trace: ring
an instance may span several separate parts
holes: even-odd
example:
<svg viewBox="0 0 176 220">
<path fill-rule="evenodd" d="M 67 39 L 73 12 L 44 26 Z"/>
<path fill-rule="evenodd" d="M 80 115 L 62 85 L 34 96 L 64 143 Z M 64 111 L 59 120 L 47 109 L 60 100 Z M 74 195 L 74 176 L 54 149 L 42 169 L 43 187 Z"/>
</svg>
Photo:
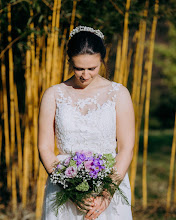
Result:
<svg viewBox="0 0 176 220">
<path fill-rule="evenodd" d="M 99 211 L 100 210 L 96 210 L 94 211 L 98 213 Z"/>
</svg>

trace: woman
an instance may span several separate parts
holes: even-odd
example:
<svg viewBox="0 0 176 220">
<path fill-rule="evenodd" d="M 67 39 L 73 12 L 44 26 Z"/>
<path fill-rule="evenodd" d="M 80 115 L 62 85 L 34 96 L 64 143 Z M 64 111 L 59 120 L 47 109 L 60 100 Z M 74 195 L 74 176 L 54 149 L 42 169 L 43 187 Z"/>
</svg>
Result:
<svg viewBox="0 0 176 220">
<path fill-rule="evenodd" d="M 131 193 L 128 175 L 127 171 L 132 159 L 135 135 L 135 120 L 133 106 L 130 94 L 127 88 L 120 84 L 106 79 L 100 76 L 100 67 L 104 61 L 106 50 L 103 41 L 103 35 L 100 31 L 87 27 L 80 26 L 71 31 L 67 52 L 70 63 L 74 71 L 74 75 L 66 81 L 48 88 L 43 95 L 40 107 L 39 120 L 39 140 L 38 144 L 41 161 L 49 175 L 53 170 L 53 164 L 62 160 L 68 156 L 70 152 L 85 150 L 97 153 L 111 153 L 116 157 L 116 161 L 112 178 L 115 182 L 119 181 L 120 186 L 130 203 L 131 197 Z M 107 192 L 103 192 L 103 197 L 90 198 L 86 200 L 84 204 L 75 204 L 70 200 L 60 209 L 57 218 L 51 207 L 53 197 L 56 191 L 60 190 L 59 186 L 51 184 L 49 177 L 46 184 L 42 220 L 51 220 L 62 219 L 66 220 L 97 219 L 105 220 L 106 219 L 113 219 L 128 220 L 132 219 L 131 207 L 125 203 L 122 198 L 116 191 L 112 198 Z M 60 154 L 55 157 L 54 150 L 54 139 L 55 135 Z M 116 149 L 118 141 L 118 153 L 116 156 Z M 84 210 L 85 215 L 81 214 Z"/>
</svg>

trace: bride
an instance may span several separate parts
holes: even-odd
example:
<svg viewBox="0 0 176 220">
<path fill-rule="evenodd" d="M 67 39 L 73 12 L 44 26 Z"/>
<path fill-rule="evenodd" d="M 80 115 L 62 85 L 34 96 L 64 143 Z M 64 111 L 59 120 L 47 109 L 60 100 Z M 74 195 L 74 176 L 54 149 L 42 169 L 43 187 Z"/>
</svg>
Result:
<svg viewBox="0 0 176 220">
<path fill-rule="evenodd" d="M 104 44 L 104 36 L 101 31 L 88 27 L 80 26 L 71 31 L 67 53 L 69 58 L 69 62 L 74 71 L 74 75 L 64 82 L 52 86 L 45 91 L 40 104 L 39 119 L 38 147 L 41 161 L 48 174 L 52 173 L 54 163 L 65 159 L 70 153 L 82 150 L 97 153 L 112 153 L 116 159 L 116 164 L 114 165 L 112 177 L 113 181 L 118 184 L 131 204 L 131 192 L 128 174 L 128 169 L 132 159 L 135 136 L 135 120 L 133 106 L 130 94 L 127 88 L 121 84 L 106 79 L 100 75 L 100 68 L 104 61 L 106 50 Z M 45 194 L 43 204 L 43 209 L 42 220 L 51 220 L 62 219 L 67 220 L 98 219 L 102 220 L 111 219 L 128 220 L 132 219 L 131 206 L 125 203 L 117 191 L 111 196 L 105 191 L 103 196 L 91 197 L 85 200 L 84 204 L 76 204 L 71 201 L 66 202 L 60 209 L 57 217 L 52 207 L 52 199 L 56 192 L 60 190 L 59 186 L 52 184 L 48 176 L 45 188 Z M 59 155 L 54 155 L 55 137 L 59 151 Z"/>
</svg>

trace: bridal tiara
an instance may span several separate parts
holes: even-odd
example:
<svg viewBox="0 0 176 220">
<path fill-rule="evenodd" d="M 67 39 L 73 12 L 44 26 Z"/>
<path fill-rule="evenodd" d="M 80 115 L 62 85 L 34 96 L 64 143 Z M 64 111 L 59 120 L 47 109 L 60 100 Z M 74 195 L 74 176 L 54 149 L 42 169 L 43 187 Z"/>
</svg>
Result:
<svg viewBox="0 0 176 220">
<path fill-rule="evenodd" d="M 87 31 L 95 34 L 102 39 L 104 39 L 104 36 L 103 33 L 99 30 L 100 29 L 96 30 L 90 27 L 84 26 L 79 26 L 75 28 L 71 31 L 71 32 L 69 36 L 70 38 L 74 36 L 76 34 L 82 31 Z"/>
</svg>

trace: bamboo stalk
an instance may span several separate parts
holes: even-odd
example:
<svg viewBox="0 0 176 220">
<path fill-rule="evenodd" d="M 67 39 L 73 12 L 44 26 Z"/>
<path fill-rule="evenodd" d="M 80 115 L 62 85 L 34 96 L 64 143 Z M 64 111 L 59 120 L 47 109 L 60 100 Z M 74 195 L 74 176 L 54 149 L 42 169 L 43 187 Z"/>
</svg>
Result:
<svg viewBox="0 0 176 220">
<path fill-rule="evenodd" d="M 26 122 L 25 132 L 24 139 L 24 145 L 23 162 L 23 181 L 22 198 L 22 203 L 23 207 L 26 207 L 27 201 L 27 194 L 29 183 L 29 167 L 30 163 L 29 165 L 30 147 L 30 138 L 29 125 L 27 120 Z"/>
<path fill-rule="evenodd" d="M 42 210 L 44 195 L 45 186 L 46 182 L 47 175 L 45 170 L 42 164 L 40 162 L 39 175 L 37 182 L 37 192 L 36 207 L 36 219 L 40 219 L 41 218 Z"/>
<path fill-rule="evenodd" d="M 166 209 L 167 213 L 168 213 L 171 207 L 171 198 L 172 184 L 173 180 L 174 166 L 175 161 L 176 145 L 176 111 L 175 113 L 175 117 L 174 132 L 173 137 L 172 148 L 171 153 L 170 166 L 169 181 L 167 194 L 167 198 Z"/>
<path fill-rule="evenodd" d="M 3 112 L 3 92 L 1 89 L 0 94 L 0 113 L 2 116 Z M 0 123 L 0 158 L 1 158 L 2 148 L 2 126 Z M 1 159 L 0 160 L 0 166 L 1 164 Z"/>
<path fill-rule="evenodd" d="M 10 147 L 9 132 L 8 115 L 8 105 L 7 96 L 6 79 L 6 70 L 4 62 L 4 55 L 1 60 L 1 76 L 3 92 L 3 103 L 4 123 L 4 127 L 5 145 L 5 160 L 7 172 L 7 189 L 10 189 L 11 185 L 11 178 L 9 170 L 10 170 Z"/>
<path fill-rule="evenodd" d="M 43 39 L 42 44 L 43 42 L 42 51 L 42 56 L 41 67 L 40 74 L 42 78 L 40 82 L 39 80 L 40 86 L 41 89 L 42 87 L 45 91 L 47 87 L 45 86 L 47 86 L 46 81 L 47 81 L 46 78 L 46 62 L 47 64 L 46 59 L 46 49 L 45 40 L 45 36 L 43 36 Z M 46 31 L 46 27 L 44 27 L 45 29 Z"/>
<path fill-rule="evenodd" d="M 131 193 L 131 200 L 133 206 L 135 203 L 135 181 L 136 177 L 137 163 L 138 154 L 139 142 L 139 134 L 138 123 L 139 125 L 137 118 L 138 111 L 137 110 L 138 105 L 137 100 L 137 80 L 138 75 L 137 68 L 137 63 L 139 55 L 139 33 L 137 36 L 137 40 L 136 51 L 134 59 L 134 70 L 133 68 L 134 76 L 133 81 L 132 94 L 132 98 L 135 115 L 135 139 L 134 150 L 133 157 L 130 168 L 130 175 Z"/>
<path fill-rule="evenodd" d="M 55 84 L 57 80 L 57 76 L 56 72 L 58 71 L 58 65 L 59 59 L 58 61 L 59 56 L 58 52 L 59 52 L 58 42 L 59 34 L 58 35 L 59 31 L 60 19 L 61 1 L 62 0 L 58 0 L 58 3 L 56 11 L 56 25 L 54 35 L 54 44 L 53 42 L 54 46 L 53 51 L 52 62 L 53 62 L 52 66 L 51 81 L 51 85 Z"/>
<path fill-rule="evenodd" d="M 12 168 L 12 208 L 14 212 L 15 212 L 15 211 L 17 208 L 17 195 L 16 180 L 16 165 L 17 164 L 13 163 Z"/>
<path fill-rule="evenodd" d="M 59 52 L 58 63 L 57 82 L 60 83 L 62 81 L 63 71 L 64 55 L 64 47 L 66 42 L 66 38 L 67 30 L 65 27 L 64 32 L 62 37 L 61 46 L 59 48 Z"/>
<path fill-rule="evenodd" d="M 9 80 L 10 98 L 10 134 L 11 140 L 10 138 L 11 155 L 13 159 L 15 148 L 15 127 L 14 106 L 14 74 L 13 59 L 13 55 L 12 48 L 9 48 L 9 54 L 8 52 L 9 58 Z M 7 13 L 8 19 L 8 34 L 9 32 L 8 40 L 9 44 L 12 40 L 11 35 L 11 28 L 12 30 L 11 23 L 11 6 L 12 5 L 8 4 L 8 15 Z"/>
<path fill-rule="evenodd" d="M 18 172 L 14 171 L 13 171 L 16 176 L 15 172 L 16 174 L 17 172 L 19 183 L 19 187 L 20 191 L 19 189 L 20 195 L 22 191 L 22 149 L 21 136 L 20 119 L 18 107 L 18 98 L 16 84 L 14 84 L 14 91 L 15 97 L 14 95 L 15 105 L 15 113 L 16 125 L 17 141 L 18 157 Z"/>
<path fill-rule="evenodd" d="M 125 69 L 125 64 L 127 59 L 128 43 L 128 37 L 129 33 L 128 26 L 129 10 L 130 6 L 130 0 L 127 0 L 126 3 L 126 9 L 124 21 L 124 27 L 123 36 L 122 49 L 121 64 L 120 68 L 119 83 L 122 83 L 123 81 L 123 76 Z"/>
<path fill-rule="evenodd" d="M 38 173 L 39 163 L 39 159 L 37 143 L 38 127 L 38 100 L 39 78 L 39 67 L 40 49 L 40 36 L 37 36 L 36 56 L 35 59 L 35 68 L 34 85 L 34 94 L 37 94 L 34 97 L 33 101 L 34 101 L 33 119 L 33 151 L 34 155 L 33 162 L 34 178 L 34 182 L 36 181 Z"/>
<path fill-rule="evenodd" d="M 132 94 L 132 98 L 134 106 L 136 123 L 135 130 L 136 137 L 135 140 L 134 154 L 131 166 L 131 172 L 132 176 L 130 178 L 131 182 L 132 194 L 132 204 L 136 203 L 135 202 L 135 197 L 134 193 L 135 185 L 135 181 L 137 169 L 137 163 L 139 144 L 139 139 L 140 129 L 142 114 L 139 114 L 141 108 L 140 99 L 141 84 L 142 72 L 143 56 L 144 50 L 144 46 L 146 31 L 146 24 L 145 20 L 141 19 L 139 26 L 139 31 L 135 35 L 134 41 L 135 39 L 139 40 L 137 42 L 135 58 L 134 73 L 133 87 Z M 145 9 L 143 13 L 144 17 L 148 16 L 147 15 L 148 5 L 148 0 L 146 2 Z M 142 91 L 145 92 L 145 90 Z"/>
<path fill-rule="evenodd" d="M 73 6 L 71 19 L 70 28 L 70 32 L 69 33 L 73 30 L 74 24 L 75 19 L 76 11 L 77 0 L 73 0 Z M 69 77 L 69 67 L 68 58 L 67 54 L 65 59 L 64 74 L 64 81 L 68 79 Z"/>
<path fill-rule="evenodd" d="M 155 14 L 153 20 L 151 33 L 150 40 L 149 53 L 147 71 L 147 81 L 146 100 L 145 109 L 144 128 L 144 142 L 143 161 L 143 177 L 144 177 L 142 182 L 143 188 L 143 208 L 146 209 L 147 207 L 147 182 L 146 178 L 147 172 L 147 156 L 148 140 L 148 136 L 149 118 L 149 113 L 150 99 L 151 83 L 152 69 L 154 46 L 155 35 L 156 31 L 157 19 L 158 7 L 159 1 L 157 0 L 155 2 Z"/>
<path fill-rule="evenodd" d="M 46 64 L 46 69 L 47 83 L 46 87 L 48 88 L 50 86 L 51 82 L 51 73 L 52 63 L 53 55 L 52 57 L 53 52 L 54 38 L 55 29 L 56 23 L 56 16 L 58 1 L 60 0 L 54 0 L 54 4 L 53 8 L 52 19 L 51 34 L 48 34 L 47 45 L 47 52 L 46 57 L 47 55 Z"/>
<path fill-rule="evenodd" d="M 30 35 L 30 58 L 31 64 L 30 62 L 31 68 L 31 82 L 32 88 L 31 107 L 32 108 L 31 111 L 33 111 L 29 114 L 32 114 L 32 118 L 29 118 L 29 130 L 31 133 L 31 137 L 29 154 L 28 161 L 29 165 L 28 178 L 30 179 L 29 184 L 32 188 L 34 183 L 32 177 L 33 175 L 33 168 L 35 151 L 34 149 L 35 135 L 35 131 L 34 130 L 36 125 L 34 124 L 35 118 L 37 116 L 34 116 L 35 106 L 35 100 L 37 97 L 37 92 L 35 89 L 35 85 L 36 81 L 35 80 L 36 76 L 35 65 L 35 55 L 36 57 L 35 48 L 35 35 L 33 29 L 34 31 L 34 22 L 32 21 L 30 24 L 30 28 L 32 31 Z M 30 17 L 33 19 L 34 15 L 32 7 L 32 1 L 30 1 Z M 37 104 L 38 106 L 38 103 Z"/>
<path fill-rule="evenodd" d="M 119 81 L 120 69 L 121 55 L 121 39 L 118 40 L 116 55 L 115 70 L 114 77 L 114 81 L 117 82 Z"/>
<path fill-rule="evenodd" d="M 69 33 L 73 30 L 74 26 L 75 17 L 76 13 L 76 10 L 77 0 L 73 0 L 73 5 L 72 12 L 71 21 L 70 28 L 70 32 Z"/>
<path fill-rule="evenodd" d="M 127 87 L 128 79 L 130 68 L 131 63 L 131 59 L 133 51 L 131 48 L 130 50 L 127 57 L 127 64 L 125 70 L 123 81 L 123 85 L 126 87 Z"/>
<path fill-rule="evenodd" d="M 176 206 L 176 170 L 175 168 L 175 172 L 174 185 L 174 206 Z"/>
</svg>

